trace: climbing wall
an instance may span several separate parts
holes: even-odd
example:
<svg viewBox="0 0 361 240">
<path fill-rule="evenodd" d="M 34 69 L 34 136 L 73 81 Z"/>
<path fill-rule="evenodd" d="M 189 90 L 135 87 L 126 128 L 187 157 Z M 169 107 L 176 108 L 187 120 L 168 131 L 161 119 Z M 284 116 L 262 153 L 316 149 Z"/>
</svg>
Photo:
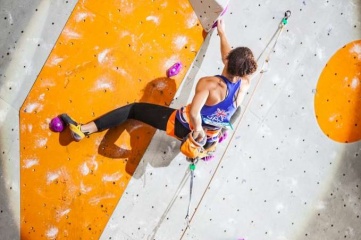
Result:
<svg viewBox="0 0 361 240">
<path fill-rule="evenodd" d="M 196 82 L 200 77 L 219 73 L 223 67 L 220 59 L 218 35 L 209 26 L 217 16 L 208 9 L 225 8 L 225 1 L 158 1 L 135 3 L 116 1 L 99 4 L 92 1 L 12 1 L 0 2 L 0 197 L 0 225 L 1 239 L 117 239 L 121 240 L 156 239 L 235 239 L 240 240 L 359 239 L 361 219 L 360 192 L 361 161 L 360 126 L 360 71 L 361 8 L 359 0 L 285 1 L 230 1 L 224 17 L 231 46 L 245 45 L 251 48 L 257 57 L 266 51 L 258 61 L 264 72 L 254 76 L 234 132 L 218 147 L 216 159 L 211 162 L 200 162 L 196 165 L 188 228 L 186 218 L 189 200 L 189 164 L 178 151 L 179 143 L 159 132 L 152 137 L 154 131 L 136 122 L 92 136 L 79 143 L 72 142 L 67 131 L 60 134 L 48 131 L 48 123 L 52 117 L 64 111 L 81 121 L 88 121 L 117 106 L 134 101 L 149 101 L 178 107 L 190 101 Z M 274 50 L 269 42 L 277 30 L 286 10 L 291 10 L 292 14 L 282 32 Z M 185 66 L 180 74 L 172 79 L 165 78 L 165 69 L 179 59 Z M 267 52 L 271 52 L 269 64 L 263 64 Z M 174 38 L 180 34 L 189 37 L 186 46 L 183 38 Z M 201 36 L 203 29 L 210 32 L 204 40 Z"/>
<path fill-rule="evenodd" d="M 125 125 L 90 137 L 79 143 L 73 142 L 69 130 L 58 133 L 49 131 L 49 123 L 52 118 L 65 112 L 84 123 L 98 117 L 108 111 L 125 104 L 140 101 L 169 105 L 188 68 L 193 61 L 203 41 L 202 28 L 188 1 L 165 2 L 145 1 L 100 2 L 88 0 L 78 2 L 20 110 L 20 114 L 21 218 L 20 223 L 21 239 L 62 239 L 67 238 L 98 239 L 123 193 L 155 131 L 150 127 L 136 121 L 132 121 Z M 181 62 L 183 67 L 178 75 L 172 78 L 166 78 L 166 70 L 177 62 Z"/>
</svg>

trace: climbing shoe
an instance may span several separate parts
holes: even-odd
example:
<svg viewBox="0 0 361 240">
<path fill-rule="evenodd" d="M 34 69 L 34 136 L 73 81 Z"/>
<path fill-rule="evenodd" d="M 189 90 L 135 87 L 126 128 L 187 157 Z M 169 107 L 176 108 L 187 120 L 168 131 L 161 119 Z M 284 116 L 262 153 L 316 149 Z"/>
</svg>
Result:
<svg viewBox="0 0 361 240">
<path fill-rule="evenodd" d="M 61 114 L 60 117 L 69 127 L 69 128 L 71 131 L 72 136 L 75 141 L 79 141 L 83 139 L 85 136 L 85 135 L 81 130 L 81 124 L 78 123 L 71 118 L 66 114 Z"/>
</svg>

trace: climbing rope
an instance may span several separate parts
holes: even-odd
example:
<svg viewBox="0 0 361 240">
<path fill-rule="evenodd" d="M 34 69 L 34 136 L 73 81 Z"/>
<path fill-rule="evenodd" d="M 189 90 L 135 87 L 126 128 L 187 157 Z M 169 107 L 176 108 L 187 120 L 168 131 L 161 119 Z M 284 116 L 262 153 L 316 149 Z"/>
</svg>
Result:
<svg viewBox="0 0 361 240">
<path fill-rule="evenodd" d="M 187 228 L 190 228 L 190 220 L 189 216 L 191 203 L 192 198 L 193 186 L 194 176 L 194 172 L 196 165 L 194 165 L 198 162 L 198 158 L 194 159 L 186 159 L 192 162 L 190 163 L 189 167 L 190 173 L 190 186 L 189 199 L 188 204 L 187 213 L 185 218 L 187 222 Z"/>
<path fill-rule="evenodd" d="M 187 221 L 187 227 L 184 231 L 180 239 L 184 237 L 187 229 L 190 228 L 190 224 L 205 195 L 209 188 L 209 187 L 215 176 L 223 159 L 238 128 L 245 112 L 247 110 L 253 96 L 258 86 L 263 75 L 266 71 L 265 66 L 269 63 L 271 55 L 275 48 L 279 38 L 285 25 L 288 23 L 288 19 L 291 15 L 291 11 L 287 10 L 284 15 L 280 23 L 278 28 L 269 41 L 266 46 L 257 59 L 258 63 L 262 57 L 266 52 L 271 43 L 274 41 L 274 43 L 268 53 L 263 63 L 259 72 L 260 75 L 252 92 L 248 101 L 245 106 L 245 109 L 241 115 L 239 120 L 222 155 L 220 160 L 217 165 L 214 172 L 203 193 L 191 217 L 189 219 L 190 206 L 192 194 L 193 185 L 193 181 L 195 165 L 192 163 L 190 164 L 190 173 L 191 177 L 190 182 L 190 194 L 188 207 L 186 219 Z M 194 165 L 193 169 L 191 169 L 192 164 Z"/>
</svg>

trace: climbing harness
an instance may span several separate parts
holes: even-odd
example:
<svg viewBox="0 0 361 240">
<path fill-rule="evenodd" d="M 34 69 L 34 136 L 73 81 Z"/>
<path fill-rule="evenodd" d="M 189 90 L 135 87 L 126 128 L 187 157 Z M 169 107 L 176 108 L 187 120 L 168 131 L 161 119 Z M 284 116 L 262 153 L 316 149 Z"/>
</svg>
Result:
<svg viewBox="0 0 361 240">
<path fill-rule="evenodd" d="M 258 63 L 272 42 L 275 41 L 268 53 L 263 62 L 260 72 L 260 76 L 257 82 L 247 103 L 246 104 L 245 109 L 238 122 L 235 127 L 234 131 L 235 133 L 239 126 L 244 114 L 248 107 L 253 95 L 257 88 L 262 76 L 267 70 L 264 69 L 265 66 L 270 60 L 271 53 L 274 51 L 275 47 L 284 27 L 288 22 L 288 20 L 291 15 L 291 11 L 287 10 L 284 15 L 279 25 L 279 27 L 269 41 L 266 46 L 257 59 Z M 205 190 L 202 195 L 200 200 L 193 213 L 192 216 L 189 216 L 190 207 L 193 188 L 193 182 L 195 166 L 195 162 L 192 161 L 189 166 L 191 179 L 190 177 L 190 193 L 187 213 L 186 217 L 187 223 L 187 227 L 184 231 L 180 239 L 183 239 L 187 228 L 190 228 L 190 224 L 193 218 L 209 187 L 218 169 L 227 149 L 229 148 L 231 141 L 229 141 L 227 146 L 220 160 L 217 165 L 215 170 Z M 234 138 L 234 132 L 231 136 L 231 140 Z M 197 159 L 190 159 L 193 160 L 199 160 Z"/>
</svg>

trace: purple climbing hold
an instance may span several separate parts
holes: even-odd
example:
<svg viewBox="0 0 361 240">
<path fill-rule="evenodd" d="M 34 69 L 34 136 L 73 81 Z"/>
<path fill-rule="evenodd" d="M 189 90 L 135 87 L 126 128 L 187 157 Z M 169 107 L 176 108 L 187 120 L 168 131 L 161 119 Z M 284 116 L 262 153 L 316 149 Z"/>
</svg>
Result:
<svg viewBox="0 0 361 240">
<path fill-rule="evenodd" d="M 181 70 L 182 66 L 183 65 L 179 62 L 176 63 L 170 67 L 167 71 L 167 76 L 170 77 L 177 75 Z"/>
<path fill-rule="evenodd" d="M 64 124 L 62 120 L 59 116 L 55 117 L 50 121 L 50 122 L 49 126 L 52 131 L 57 132 L 62 132 L 64 129 Z"/>
</svg>

